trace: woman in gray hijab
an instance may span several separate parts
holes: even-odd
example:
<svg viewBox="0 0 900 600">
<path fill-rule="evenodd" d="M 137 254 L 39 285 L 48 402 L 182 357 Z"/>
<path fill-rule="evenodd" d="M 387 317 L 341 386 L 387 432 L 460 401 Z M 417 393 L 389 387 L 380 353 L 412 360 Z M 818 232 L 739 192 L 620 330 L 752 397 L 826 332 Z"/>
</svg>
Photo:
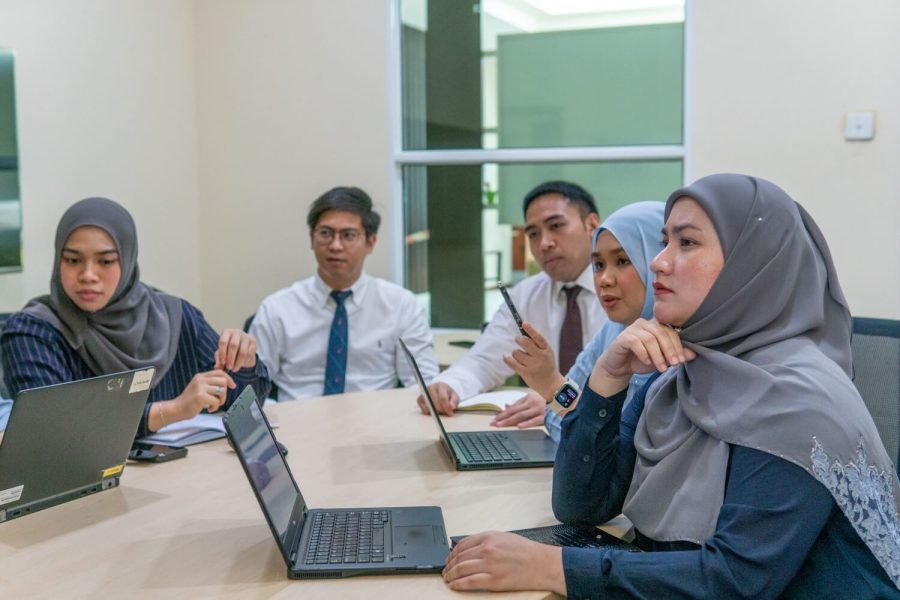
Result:
<svg viewBox="0 0 900 600">
<path fill-rule="evenodd" d="M 673 193 L 667 202 L 662 251 L 654 260 L 655 319 L 637 321 L 622 332 L 597 361 L 577 409 L 564 419 L 562 438 L 554 469 L 553 508 L 563 522 L 598 524 L 623 512 L 635 525 L 635 542 L 644 552 L 547 546 L 504 533 L 479 534 L 461 541 L 450 555 L 443 575 L 453 589 L 546 589 L 578 597 L 677 598 L 900 597 L 900 482 L 870 416 L 851 381 L 850 316 L 825 239 L 809 215 L 782 190 L 767 180 L 727 173 L 707 177 Z M 660 373 L 622 409 L 630 376 L 653 371 Z"/>
<path fill-rule="evenodd" d="M 138 438 L 172 423 L 194 417 L 203 409 L 213 411 L 229 404 L 246 385 L 253 385 L 260 397 L 265 397 L 270 385 L 265 365 L 257 360 L 255 340 L 241 330 L 227 329 L 219 336 L 196 308 L 182 299 L 159 292 L 140 280 L 135 222 L 126 209 L 112 200 L 94 197 L 77 202 L 66 211 L 59 222 L 55 239 L 55 260 L 50 285 L 50 294 L 31 300 L 22 311 L 10 317 L 0 338 L 7 386 L 13 395 L 24 389 L 60 383 L 138 368 L 156 368 L 147 405 L 138 432 Z"/>
</svg>

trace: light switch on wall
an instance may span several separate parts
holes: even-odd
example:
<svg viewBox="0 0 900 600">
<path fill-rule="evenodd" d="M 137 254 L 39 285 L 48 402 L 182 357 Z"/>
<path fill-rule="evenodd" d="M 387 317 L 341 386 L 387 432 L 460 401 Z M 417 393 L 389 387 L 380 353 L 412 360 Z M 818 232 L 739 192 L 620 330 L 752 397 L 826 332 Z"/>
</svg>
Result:
<svg viewBox="0 0 900 600">
<path fill-rule="evenodd" d="M 874 112 L 870 111 L 864 112 L 854 112 L 846 114 L 844 134 L 845 140 L 852 141 L 866 141 L 874 139 L 875 116 Z"/>
</svg>

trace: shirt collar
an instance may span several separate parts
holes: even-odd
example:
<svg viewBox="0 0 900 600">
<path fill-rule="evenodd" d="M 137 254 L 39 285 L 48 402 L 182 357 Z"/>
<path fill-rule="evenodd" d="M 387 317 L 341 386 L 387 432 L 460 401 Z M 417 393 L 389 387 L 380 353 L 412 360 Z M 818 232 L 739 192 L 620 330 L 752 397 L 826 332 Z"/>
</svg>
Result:
<svg viewBox="0 0 900 600">
<path fill-rule="evenodd" d="M 363 272 L 354 284 L 349 288 L 352 292 L 351 296 L 347 299 L 347 303 L 357 306 L 362 304 L 370 280 L 370 276 Z M 334 304 L 334 300 L 329 296 L 332 290 L 324 281 L 317 271 L 314 276 L 314 287 L 320 302 L 320 306 L 325 307 L 329 305 L 329 303 Z"/>
<path fill-rule="evenodd" d="M 593 276 L 592 265 L 588 264 L 575 281 L 569 282 L 565 282 L 553 281 L 553 286 L 552 288 L 554 297 L 555 297 L 561 294 L 564 287 L 578 286 L 593 294 L 595 293 L 593 281 Z"/>
</svg>

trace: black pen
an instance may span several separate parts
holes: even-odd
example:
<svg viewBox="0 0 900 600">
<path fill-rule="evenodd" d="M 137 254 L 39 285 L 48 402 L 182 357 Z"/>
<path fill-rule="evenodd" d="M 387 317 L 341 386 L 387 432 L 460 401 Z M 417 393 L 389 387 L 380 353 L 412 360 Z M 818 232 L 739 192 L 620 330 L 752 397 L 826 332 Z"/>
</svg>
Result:
<svg viewBox="0 0 900 600">
<path fill-rule="evenodd" d="M 530 337 L 523 327 L 523 321 L 516 308 L 503 283 L 498 281 L 497 286 L 516 323 L 519 330 L 523 336 Z"/>
</svg>

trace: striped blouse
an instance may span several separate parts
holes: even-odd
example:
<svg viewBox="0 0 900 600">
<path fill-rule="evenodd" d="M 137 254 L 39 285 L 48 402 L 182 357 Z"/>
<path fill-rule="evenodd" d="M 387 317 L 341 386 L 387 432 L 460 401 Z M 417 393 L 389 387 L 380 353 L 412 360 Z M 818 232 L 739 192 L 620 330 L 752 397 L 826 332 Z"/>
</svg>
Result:
<svg viewBox="0 0 900 600">
<path fill-rule="evenodd" d="M 66 341 L 60 332 L 47 322 L 20 311 L 11 316 L 4 327 L 0 342 L 6 385 L 13 396 L 26 389 L 90 378 L 96 375 Z M 151 389 L 138 430 L 137 437 L 148 435 L 147 419 L 153 402 L 175 398 L 183 391 L 196 374 L 214 369 L 214 354 L 218 347 L 219 337 L 197 308 L 182 299 L 183 315 L 177 351 L 173 363 L 162 379 Z M 252 385 L 259 398 L 265 398 L 271 385 L 264 362 L 258 359 L 255 368 L 244 368 L 230 373 L 237 386 L 234 390 L 228 390 L 225 406 L 229 406 L 247 385 Z"/>
</svg>

